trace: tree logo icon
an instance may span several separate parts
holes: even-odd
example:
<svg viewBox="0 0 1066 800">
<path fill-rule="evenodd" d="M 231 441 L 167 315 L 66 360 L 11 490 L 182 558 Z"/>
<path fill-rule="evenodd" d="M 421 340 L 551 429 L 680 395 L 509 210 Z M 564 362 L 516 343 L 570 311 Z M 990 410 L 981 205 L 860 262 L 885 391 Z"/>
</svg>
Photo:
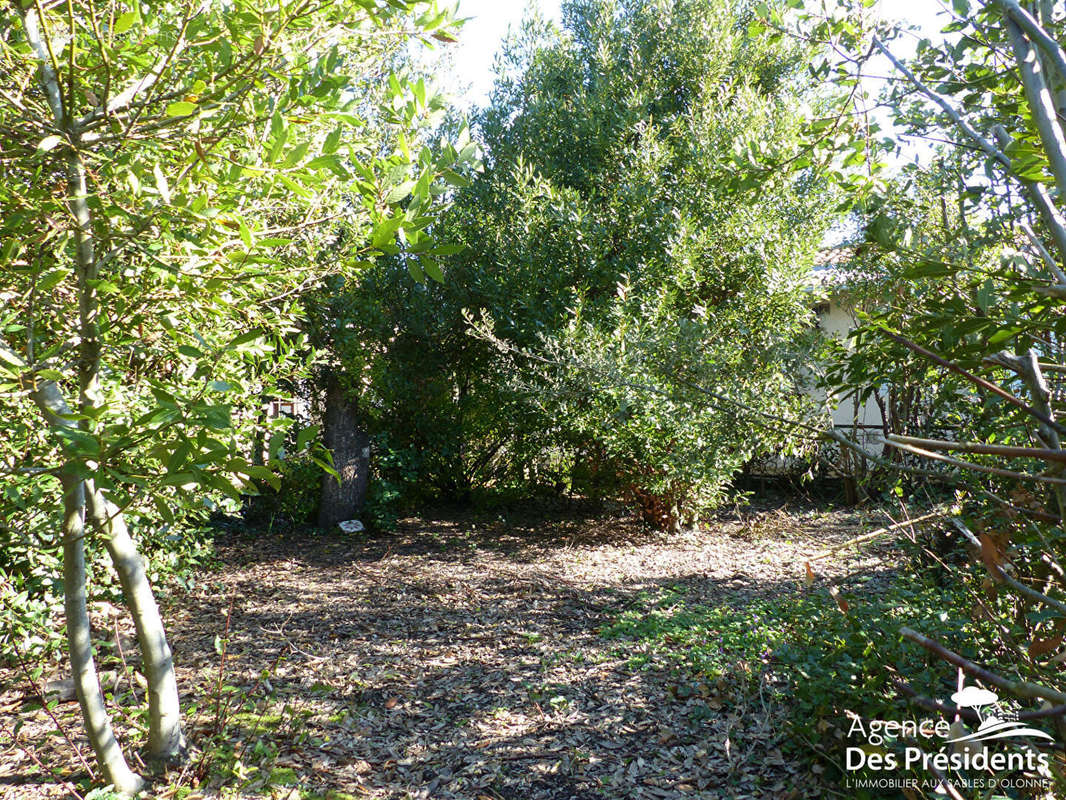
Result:
<svg viewBox="0 0 1066 800">
<path fill-rule="evenodd" d="M 951 700 L 960 708 L 971 708 L 977 715 L 980 723 L 976 732 L 948 740 L 947 743 L 970 741 L 983 741 L 1010 738 L 1039 738 L 1054 741 L 1053 737 L 1042 731 L 1028 727 L 1021 721 L 1006 721 L 999 719 L 989 707 L 995 705 L 999 699 L 998 695 L 992 691 L 975 686 L 964 686 L 960 690 L 951 695 Z"/>
</svg>

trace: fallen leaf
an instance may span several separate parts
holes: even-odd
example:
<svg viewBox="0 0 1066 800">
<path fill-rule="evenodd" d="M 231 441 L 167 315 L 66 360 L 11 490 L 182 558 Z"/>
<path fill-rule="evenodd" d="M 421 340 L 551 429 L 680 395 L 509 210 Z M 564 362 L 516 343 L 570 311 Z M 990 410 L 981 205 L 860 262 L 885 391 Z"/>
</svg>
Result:
<svg viewBox="0 0 1066 800">
<path fill-rule="evenodd" d="M 1032 642 L 1028 648 L 1029 656 L 1035 659 L 1045 655 L 1056 650 L 1061 646 L 1064 637 L 1061 635 L 1046 639 L 1037 639 Z"/>
<path fill-rule="evenodd" d="M 1003 582 L 1003 574 L 1000 566 L 1004 560 L 999 548 L 988 534 L 980 533 L 979 537 L 981 545 L 981 556 L 982 560 L 989 571 L 993 579 L 997 582 Z"/>
<path fill-rule="evenodd" d="M 847 601 L 840 592 L 838 588 L 834 586 L 830 586 L 829 591 L 839 609 L 843 614 L 847 614 L 850 607 Z"/>
</svg>

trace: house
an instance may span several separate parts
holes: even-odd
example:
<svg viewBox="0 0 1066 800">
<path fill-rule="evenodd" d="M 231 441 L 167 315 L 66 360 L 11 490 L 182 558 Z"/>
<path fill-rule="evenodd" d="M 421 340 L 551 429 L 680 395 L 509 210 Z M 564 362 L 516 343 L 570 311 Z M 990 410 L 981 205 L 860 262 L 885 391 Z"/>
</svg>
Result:
<svg viewBox="0 0 1066 800">
<path fill-rule="evenodd" d="M 861 301 L 852 285 L 853 271 L 849 268 L 855 249 L 849 245 L 823 249 L 818 254 L 809 277 L 808 289 L 815 324 L 822 333 L 835 337 L 847 347 L 847 337 L 858 324 L 858 305 Z M 812 365 L 810 373 L 804 376 L 805 390 L 812 399 L 816 408 L 825 410 L 834 429 L 872 453 L 880 455 L 886 426 L 883 409 L 889 404 L 872 396 L 861 402 L 855 395 L 835 396 L 816 385 L 817 365 Z M 835 444 L 827 444 L 816 459 L 776 456 L 751 462 L 744 471 L 750 476 L 763 477 L 793 475 L 804 472 L 812 465 L 830 477 L 843 479 L 846 492 L 851 499 L 857 492 L 856 481 L 867 469 L 864 460 L 852 451 Z"/>
<path fill-rule="evenodd" d="M 858 324 L 858 301 L 849 284 L 849 262 L 854 253 L 854 248 L 843 246 L 820 250 L 811 274 L 811 292 L 817 327 L 824 333 L 846 343 L 848 335 Z M 861 403 L 856 396 L 842 397 L 827 396 L 824 390 L 812 386 L 810 393 L 817 403 L 827 405 L 834 428 L 870 450 L 879 450 L 878 445 L 886 429 L 883 407 L 873 395 Z"/>
</svg>

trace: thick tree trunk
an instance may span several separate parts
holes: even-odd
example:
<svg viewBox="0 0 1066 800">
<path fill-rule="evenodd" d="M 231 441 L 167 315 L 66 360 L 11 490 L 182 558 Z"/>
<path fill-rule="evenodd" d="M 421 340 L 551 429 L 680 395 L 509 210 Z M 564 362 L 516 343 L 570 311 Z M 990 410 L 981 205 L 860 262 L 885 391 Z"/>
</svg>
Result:
<svg viewBox="0 0 1066 800">
<path fill-rule="evenodd" d="M 149 758 L 169 764 L 180 762 L 186 756 L 186 743 L 182 728 L 179 696 L 171 651 L 167 642 L 161 617 L 140 555 L 125 523 L 122 512 L 89 484 L 86 500 L 94 525 L 102 536 L 121 583 L 126 603 L 134 620 L 148 690 L 149 736 L 146 753 Z"/>
<path fill-rule="evenodd" d="M 325 408 L 323 437 L 325 445 L 331 452 L 340 480 L 330 474 L 323 477 L 318 516 L 319 528 L 329 528 L 341 521 L 357 518 L 366 498 L 370 453 L 369 436 L 361 425 L 357 404 L 349 398 L 336 378 L 331 376 L 328 383 Z"/>
<path fill-rule="evenodd" d="M 87 610 L 87 603 L 84 540 L 85 487 L 83 481 L 66 475 L 63 479 L 64 499 L 63 549 L 64 598 L 70 659 L 75 690 L 83 716 L 87 735 L 104 778 L 123 794 L 132 795 L 143 789 L 143 780 L 130 769 L 115 737 L 98 678 L 92 650 L 90 625 Z"/>
</svg>

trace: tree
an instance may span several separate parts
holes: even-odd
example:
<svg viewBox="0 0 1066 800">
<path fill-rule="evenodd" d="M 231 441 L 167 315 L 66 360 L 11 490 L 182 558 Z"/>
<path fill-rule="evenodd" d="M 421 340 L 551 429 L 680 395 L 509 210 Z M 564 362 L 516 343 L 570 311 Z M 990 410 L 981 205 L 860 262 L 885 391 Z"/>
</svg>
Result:
<svg viewBox="0 0 1066 800">
<path fill-rule="evenodd" d="M 175 521 L 174 509 L 196 506 L 193 490 L 239 497 L 254 477 L 273 481 L 272 469 L 245 460 L 253 364 L 287 356 L 283 336 L 297 331 L 299 294 L 332 273 L 355 269 L 377 253 L 395 250 L 397 236 L 420 247 L 443 165 L 428 148 L 412 153 L 404 136 L 436 103 L 421 86 L 381 73 L 382 57 L 416 38 L 451 40 L 452 15 L 420 0 L 279 3 L 265 9 L 251 2 L 130 3 L 14 3 L 0 13 L 0 151 L 0 196 L 4 309 L 0 314 L 0 395 L 13 418 L 29 420 L 28 405 L 36 406 L 37 421 L 9 451 L 17 473 L 32 474 L 61 510 L 65 607 L 72 670 L 89 737 L 106 781 L 128 794 L 142 786 L 117 745 L 95 671 L 86 605 L 86 542 L 101 540 L 107 548 L 135 622 L 148 686 L 150 758 L 181 759 L 185 748 L 174 669 L 158 608 L 126 520 L 129 511 L 155 507 L 157 519 Z M 324 224 L 345 219 L 355 234 L 326 263 L 314 258 Z M 363 129 L 371 115 L 397 132 L 395 151 L 370 149 Z M 367 104 L 358 89 L 367 84 L 387 87 Z"/>
<path fill-rule="evenodd" d="M 328 529 L 342 521 L 353 519 L 361 510 L 365 502 L 369 478 L 370 458 L 370 441 L 357 404 L 345 390 L 336 375 L 332 374 L 326 378 L 323 421 L 324 443 L 332 455 L 336 476 L 324 473 L 317 517 L 318 527 Z"/>
<path fill-rule="evenodd" d="M 625 495 L 658 527 L 681 524 L 721 497 L 728 480 L 756 451 L 794 446 L 796 439 L 717 406 L 692 386 L 731 393 L 768 413 L 802 406 L 795 364 L 810 323 L 803 283 L 832 208 L 820 177 L 800 160 L 754 182 L 749 157 L 794 155 L 808 110 L 826 102 L 802 80 L 808 50 L 746 33 L 752 15 L 746 4 L 717 0 L 637 1 L 589 0 L 564 4 L 564 31 L 532 19 L 503 52 L 491 104 L 476 117 L 486 159 L 486 171 L 460 192 L 442 230 L 465 250 L 449 263 L 446 284 L 408 290 L 401 287 L 402 264 L 381 262 L 352 297 L 361 308 L 384 296 L 389 304 L 357 321 L 350 361 L 364 364 L 376 349 L 392 368 L 411 372 L 398 398 L 384 382 L 365 390 L 369 407 L 408 407 L 389 428 L 391 440 L 407 442 L 431 460 L 432 480 L 454 492 L 546 478 L 586 491 Z"/>
<path fill-rule="evenodd" d="M 809 16 L 799 35 L 828 43 L 837 58 L 836 68 L 853 86 L 873 53 L 886 60 L 895 74 L 887 99 L 902 133 L 888 139 L 891 148 L 901 136 L 925 138 L 942 145 L 933 168 L 911 170 L 917 181 L 894 198 L 876 170 L 869 169 L 852 201 L 866 218 L 867 244 L 887 264 L 890 279 L 903 289 L 902 303 L 889 293 L 857 337 L 857 351 L 841 374 L 851 388 L 870 390 L 869 382 L 898 381 L 901 371 L 885 363 L 904 354 L 911 365 L 920 364 L 948 388 L 945 406 L 922 421 L 950 431 L 947 436 L 928 429 L 887 436 L 887 445 L 909 458 L 904 468 L 955 486 L 961 511 L 954 528 L 978 556 L 986 580 L 972 582 L 971 598 L 996 623 L 997 651 L 983 654 L 996 668 L 989 671 L 911 629 L 902 636 L 985 682 L 1019 697 L 1060 706 L 1049 713 L 1063 730 L 1061 673 L 1052 654 L 1061 650 L 1064 603 L 1062 520 L 1066 514 L 1061 396 L 1063 326 L 1060 301 L 1066 296 L 1066 229 L 1062 206 L 1066 175 L 1064 19 L 1053 3 L 989 0 L 973 7 L 964 0 L 954 3 L 941 42 L 921 41 L 915 58 L 905 62 L 892 51 L 898 28 L 871 20 L 860 4 L 841 3 L 824 16 Z M 879 144 L 871 127 L 862 146 L 876 160 Z M 767 16 L 768 26 L 781 30 L 783 19 Z M 830 75 L 833 64 L 813 65 Z"/>
</svg>

